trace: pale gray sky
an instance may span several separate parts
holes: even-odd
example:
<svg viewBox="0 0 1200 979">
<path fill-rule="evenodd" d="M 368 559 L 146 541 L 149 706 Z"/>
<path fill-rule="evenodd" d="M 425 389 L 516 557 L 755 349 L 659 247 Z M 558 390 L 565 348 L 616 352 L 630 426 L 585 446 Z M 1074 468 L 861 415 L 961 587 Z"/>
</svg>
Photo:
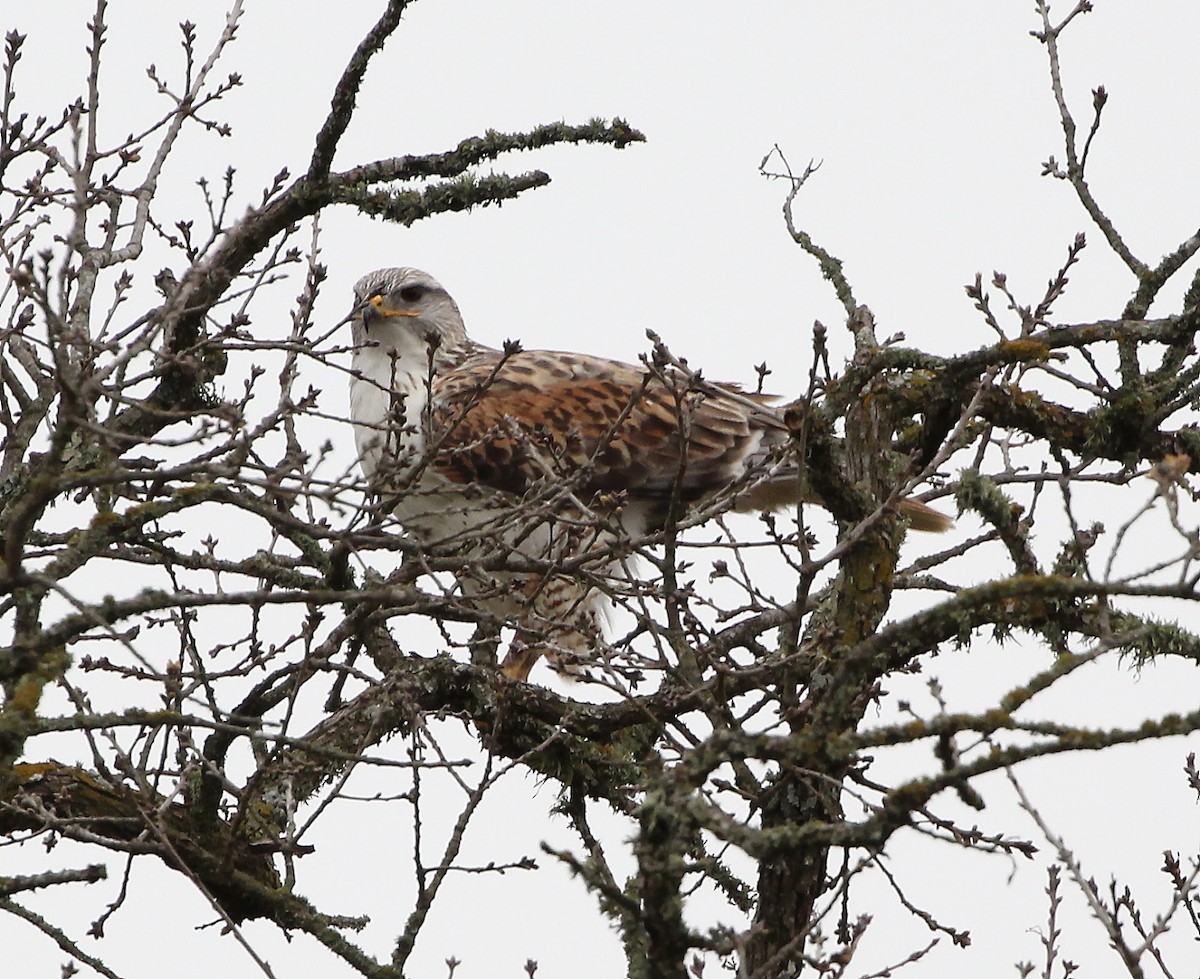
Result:
<svg viewBox="0 0 1200 979">
<path fill-rule="evenodd" d="M 538 0 L 420 0 L 370 70 L 357 115 L 335 165 L 444 149 L 487 128 L 518 130 L 543 122 L 621 115 L 649 138 L 625 150 L 574 146 L 500 160 L 497 170 L 547 169 L 554 183 L 498 208 L 441 217 L 404 230 L 337 209 L 322 218 L 324 259 L 331 271 L 319 314 L 332 323 L 347 310 L 351 282 L 373 267 L 404 264 L 427 268 L 453 292 L 479 340 L 521 339 L 527 347 L 576 348 L 632 360 L 652 328 L 710 377 L 754 383 L 753 364 L 769 361 L 775 390 L 800 391 L 806 371 L 812 320 L 829 323 L 835 358 L 849 350 L 835 296 L 782 227 L 783 185 L 758 175 L 759 160 L 777 143 L 798 170 L 811 158 L 824 162 L 795 205 L 798 220 L 844 262 L 858 299 L 875 309 L 881 337 L 902 330 L 912 344 L 946 354 L 990 341 L 962 286 L 999 268 L 1024 300 L 1035 303 L 1080 229 L 1091 243 L 1056 314 L 1064 322 L 1116 316 L 1133 286 L 1064 183 L 1040 176 L 1041 162 L 1064 153 L 1031 1 L 567 3 Z M 1111 96 L 1090 165 L 1094 191 L 1142 258 L 1154 262 L 1200 225 L 1200 136 L 1195 66 L 1200 7 L 1187 0 L 1103 0 L 1062 41 L 1068 95 L 1085 125 L 1094 85 L 1105 83 Z M 414 960 L 413 976 L 444 976 L 446 956 L 463 959 L 455 979 L 519 976 L 526 957 L 540 961 L 539 977 L 594 979 L 624 974 L 619 942 L 598 917 L 593 899 L 536 851 L 539 840 L 572 846 L 562 822 L 547 815 L 555 793 L 516 769 L 481 811 L 463 862 L 539 857 L 540 873 L 465 879 L 439 912 Z M 194 179 L 236 165 L 242 201 L 253 201 L 282 165 L 300 173 L 344 61 L 383 5 L 359 0 L 335 4 L 248 0 L 242 32 L 222 64 L 245 81 L 217 112 L 233 124 L 232 138 L 193 134 L 161 189 L 185 212 L 200 205 Z M 1116 871 L 1147 887 L 1148 914 L 1161 909 L 1167 891 L 1154 877 L 1162 849 L 1196 847 L 1195 813 L 1178 768 L 1195 739 L 1095 758 L 1064 758 L 1030 768 L 1029 783 L 1099 881 Z M 1039 959 L 1044 865 L 951 855 L 927 842 L 897 840 L 894 869 L 935 914 L 974 934 L 971 949 L 940 948 L 910 975 L 1011 976 L 1017 959 Z M 406 810 L 347 806 L 314 837 L 301 888 L 332 912 L 373 915 L 362 943 L 383 955 L 407 914 Z M 130 901 L 92 949 L 122 973 L 179 978 L 256 975 L 252 962 L 220 929 L 191 930 L 213 916 L 179 878 L 142 861 L 135 869 Z M 204 52 L 223 26 L 224 4 L 113 0 L 104 115 L 114 140 L 162 111 L 144 68 L 178 69 L 177 21 L 196 20 Z M 7 4 L 0 26 L 30 33 L 18 86 L 27 111 L 53 116 L 82 84 L 87 4 Z M 1194 710 L 1195 677 L 1149 668 L 1136 682 L 1114 665 L 1097 668 L 1056 702 L 1099 725 L 1167 701 Z M 997 701 L 1000 692 L 1043 666 L 1045 653 L 1015 643 L 998 652 L 947 652 L 930 666 L 965 709 Z M 349 974 L 315 943 L 253 922 L 245 931 L 280 977 Z M 881 967 L 928 936 L 923 926 L 883 897 L 858 971 Z M 54 977 L 64 956 L 28 926 L 0 916 L 0 947 L 19 950 L 23 976 Z M 1072 897 L 1065 948 L 1094 975 L 1114 974 L 1100 929 Z M 61 888 L 29 904 L 86 923 L 114 896 L 122 864 L 109 858 L 111 881 L 67 896 Z M 979 825 L 1002 828 L 1011 799 L 998 777 L 980 786 L 991 805 Z M 21 857 L 6 849 L 5 874 L 42 866 L 40 842 Z M 340 377 L 327 375 L 329 411 L 346 411 Z M 386 771 L 364 775 L 357 793 L 387 792 Z M 296 284 L 279 287 L 280 337 Z M 891 689 L 921 698 L 921 679 L 895 681 Z M 52 856 L 74 866 L 85 859 L 65 844 Z M 1149 487 L 1132 486 L 1130 512 L 1149 496 Z"/>
</svg>

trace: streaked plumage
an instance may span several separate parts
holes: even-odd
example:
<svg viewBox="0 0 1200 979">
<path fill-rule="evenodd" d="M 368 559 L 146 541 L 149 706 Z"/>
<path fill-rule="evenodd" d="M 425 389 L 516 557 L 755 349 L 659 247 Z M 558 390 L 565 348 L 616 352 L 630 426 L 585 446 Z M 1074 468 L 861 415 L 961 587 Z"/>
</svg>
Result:
<svg viewBox="0 0 1200 979">
<path fill-rule="evenodd" d="M 473 558 L 511 552 L 534 561 L 558 561 L 604 551 L 622 537 L 637 537 L 662 525 L 673 498 L 684 504 L 742 485 L 735 508 L 749 510 L 795 503 L 806 496 L 798 467 L 789 459 L 790 433 L 771 397 L 745 393 L 735 385 L 700 383 L 671 368 L 656 370 L 577 353 L 491 349 L 468 339 L 457 305 L 436 279 L 414 268 L 373 271 L 357 282 L 352 416 L 363 470 L 407 531 L 430 546 L 469 543 Z M 557 663 L 585 659 L 598 640 L 605 597 L 579 575 L 515 573 L 493 576 L 476 573 L 462 576 L 463 589 L 497 617 L 513 617 L 518 632 L 503 666 L 507 673 L 523 679 L 540 654 Z M 949 520 L 919 503 L 903 502 L 915 527 L 944 530 Z M 532 493 L 548 494 L 547 506 L 518 510 L 513 503 Z M 600 499 L 614 511 L 606 532 L 603 517 L 581 518 Z M 618 571 L 619 560 L 600 558 L 590 573 L 608 576 Z"/>
</svg>

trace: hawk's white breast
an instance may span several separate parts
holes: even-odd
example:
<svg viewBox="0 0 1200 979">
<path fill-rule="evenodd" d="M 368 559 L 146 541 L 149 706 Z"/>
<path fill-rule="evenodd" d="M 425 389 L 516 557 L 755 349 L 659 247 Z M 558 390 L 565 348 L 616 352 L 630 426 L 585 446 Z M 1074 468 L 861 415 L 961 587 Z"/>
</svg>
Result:
<svg viewBox="0 0 1200 979">
<path fill-rule="evenodd" d="M 411 334 L 399 333 L 391 348 L 361 340 L 357 343 L 353 359 L 355 373 L 350 386 L 351 418 L 362 469 L 368 481 L 387 495 L 390 510 L 406 530 L 428 543 L 451 541 L 497 518 L 496 494 L 483 487 L 461 485 L 446 478 L 428 464 L 428 416 L 429 390 L 426 346 L 402 342 Z"/>
</svg>

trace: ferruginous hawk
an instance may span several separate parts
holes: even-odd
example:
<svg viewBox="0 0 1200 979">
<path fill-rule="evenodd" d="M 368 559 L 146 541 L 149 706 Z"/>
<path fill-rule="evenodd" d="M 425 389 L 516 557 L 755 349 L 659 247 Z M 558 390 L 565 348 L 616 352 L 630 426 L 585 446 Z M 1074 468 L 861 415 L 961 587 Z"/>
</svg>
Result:
<svg viewBox="0 0 1200 979">
<path fill-rule="evenodd" d="M 505 674 L 523 680 L 542 654 L 561 669 L 587 663 L 600 643 L 606 599 L 602 579 L 623 574 L 628 542 L 660 528 L 670 511 L 734 489 L 732 508 L 751 512 L 809 501 L 788 426 L 771 396 L 743 392 L 737 385 L 708 383 L 670 367 L 635 366 L 586 354 L 487 348 L 468 338 L 457 303 L 433 277 L 415 268 L 388 268 L 372 272 L 357 281 L 351 410 L 363 473 L 409 534 L 431 548 L 459 548 L 465 557 L 459 585 L 487 615 L 515 624 L 515 637 L 502 666 Z M 903 500 L 900 506 L 915 529 L 941 531 L 951 524 L 946 516 L 916 501 Z"/>
</svg>

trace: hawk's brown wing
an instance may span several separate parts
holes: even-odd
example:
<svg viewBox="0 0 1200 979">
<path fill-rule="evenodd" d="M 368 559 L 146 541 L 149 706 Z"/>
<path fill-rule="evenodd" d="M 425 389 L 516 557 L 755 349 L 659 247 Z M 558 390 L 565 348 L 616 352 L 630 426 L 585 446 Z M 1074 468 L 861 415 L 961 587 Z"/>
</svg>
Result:
<svg viewBox="0 0 1200 979">
<path fill-rule="evenodd" d="M 680 373 L 659 373 L 614 361 L 569 353 L 524 350 L 507 356 L 486 350 L 433 380 L 430 438 L 436 450 L 433 467 L 455 482 L 481 484 L 519 494 L 550 473 L 578 479 L 581 492 L 625 491 L 633 498 L 664 498 L 678 485 L 686 500 L 729 484 L 742 473 L 747 458 L 786 438 L 786 429 L 769 404 L 774 398 L 743 393 L 733 385 L 696 384 Z"/>
</svg>

